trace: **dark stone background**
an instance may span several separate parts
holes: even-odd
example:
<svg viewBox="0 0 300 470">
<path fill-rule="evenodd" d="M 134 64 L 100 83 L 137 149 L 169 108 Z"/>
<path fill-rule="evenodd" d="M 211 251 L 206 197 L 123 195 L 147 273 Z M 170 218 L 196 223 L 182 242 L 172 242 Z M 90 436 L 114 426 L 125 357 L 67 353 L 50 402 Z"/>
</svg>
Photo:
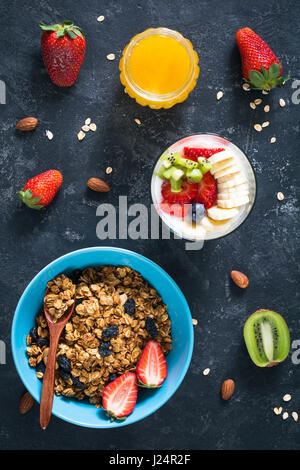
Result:
<svg viewBox="0 0 300 470">
<path fill-rule="evenodd" d="M 242 330 L 246 318 L 258 308 L 269 308 L 283 314 L 290 328 L 292 341 L 299 338 L 299 185 L 299 106 L 292 103 L 292 81 L 262 99 L 272 106 L 267 118 L 272 124 L 261 133 L 254 132 L 253 124 L 265 120 L 262 104 L 255 112 L 249 108 L 249 101 L 262 95 L 258 92 L 248 93 L 241 90 L 240 60 L 235 41 L 235 30 L 248 25 L 264 38 L 276 52 L 293 79 L 299 78 L 299 27 L 300 4 L 297 0 L 273 1 L 203 0 L 112 0 L 94 1 L 7 0 L 0 3 L 0 78 L 7 84 L 7 105 L 0 105 L 1 207 L 1 281 L 0 339 L 7 343 L 7 365 L 1 365 L 0 414 L 0 449 L 299 449 L 299 425 L 290 418 L 285 422 L 271 411 L 285 393 L 292 393 L 293 399 L 285 408 L 300 412 L 299 383 L 300 365 L 293 364 L 290 355 L 285 363 L 273 369 L 261 370 L 251 363 L 243 343 Z M 191 366 L 181 387 L 164 407 L 143 421 L 125 428 L 101 431 L 77 427 L 53 417 L 46 433 L 39 429 L 38 406 L 24 417 L 18 413 L 18 404 L 24 388 L 13 365 L 10 348 L 10 332 L 14 309 L 26 285 L 41 268 L 60 255 L 80 248 L 97 245 L 121 246 L 142 253 L 162 266 L 181 287 L 199 324 L 195 329 L 195 347 Z M 225 238 L 205 243 L 204 250 L 187 253 L 181 240 L 115 240 L 99 241 L 96 236 L 96 207 L 101 201 L 117 204 L 119 195 L 128 195 L 130 201 L 150 204 L 149 184 L 154 161 L 168 145 L 184 136 L 200 132 L 215 132 L 227 137 L 244 150 L 255 169 L 258 185 L 257 202 L 249 218 L 236 232 Z M 119 80 L 118 63 L 123 48 L 132 36 L 151 26 L 165 26 L 178 30 L 191 40 L 200 57 L 201 72 L 197 87 L 186 102 L 170 110 L 155 111 L 139 106 L 124 93 Z M 39 21 L 55 22 L 69 18 L 82 27 L 86 35 L 87 49 L 85 60 L 77 82 L 71 89 L 61 89 L 51 83 L 41 60 Z M 31 211 L 19 203 L 16 193 L 29 178 L 50 168 L 62 170 L 65 183 L 52 205 L 42 213 Z M 112 189 L 110 193 L 98 197 L 86 191 L 86 180 L 92 176 L 105 177 Z M 15 131 L 15 122 L 26 115 L 38 116 L 40 123 L 35 132 L 24 135 Z M 246 272 L 250 279 L 250 287 L 243 293 L 230 283 L 229 273 L 234 267 Z M 219 393 L 221 381 L 229 376 L 236 380 L 236 393 L 229 403 L 222 402 Z M 89 115 L 97 124 L 99 130 L 79 142 L 75 134 Z M 279 202 L 275 196 L 279 190 L 285 194 L 284 202 Z M 216 94 L 221 88 L 224 92 L 223 100 L 216 102 Z M 45 136 L 46 128 L 55 134 L 51 142 Z M 281 109 L 277 103 L 282 96 L 288 105 Z M 106 54 L 116 53 L 115 62 L 107 61 Z M 113 174 L 105 176 L 106 166 L 113 166 Z M 278 137 L 275 146 L 268 143 L 272 135 Z M 202 370 L 211 367 L 210 376 L 203 377 Z M 105 14 L 105 21 L 99 24 L 95 18 Z M 143 125 L 137 126 L 133 118 L 139 118 Z"/>
</svg>

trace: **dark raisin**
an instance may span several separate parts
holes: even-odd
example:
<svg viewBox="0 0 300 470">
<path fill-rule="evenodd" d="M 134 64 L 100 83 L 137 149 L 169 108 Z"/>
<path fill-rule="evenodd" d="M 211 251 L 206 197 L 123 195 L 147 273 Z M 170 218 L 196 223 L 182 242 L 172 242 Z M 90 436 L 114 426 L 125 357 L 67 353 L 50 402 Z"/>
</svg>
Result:
<svg viewBox="0 0 300 470">
<path fill-rule="evenodd" d="M 100 283 L 102 280 L 102 276 L 101 275 L 97 275 L 94 282 L 96 283 Z"/>
<path fill-rule="evenodd" d="M 37 327 L 35 325 L 32 329 L 31 327 L 30 334 L 31 338 L 35 341 L 37 341 L 38 337 L 37 331 Z"/>
<path fill-rule="evenodd" d="M 79 389 L 82 390 L 85 388 L 83 383 L 76 377 L 72 377 L 72 381 L 74 386 Z"/>
<path fill-rule="evenodd" d="M 60 369 L 60 375 L 64 380 L 68 380 L 71 377 L 70 372 L 63 370 L 65 369 Z"/>
<path fill-rule="evenodd" d="M 118 375 L 114 373 L 110 373 L 107 383 L 108 384 L 118 378 Z"/>
<path fill-rule="evenodd" d="M 42 361 L 36 365 L 36 371 L 39 372 L 43 372 L 44 374 L 46 366 L 45 365 L 43 361 Z"/>
<path fill-rule="evenodd" d="M 102 357 L 106 357 L 111 355 L 112 353 L 112 351 L 108 348 L 110 347 L 110 343 L 109 341 L 107 342 L 102 341 L 100 344 L 99 348 L 99 352 Z"/>
<path fill-rule="evenodd" d="M 158 335 L 158 331 L 155 323 L 153 319 L 149 317 L 146 319 L 145 326 L 147 331 L 151 337 L 156 337 Z"/>
<path fill-rule="evenodd" d="M 75 307 L 80 304 L 81 304 L 84 299 L 85 298 L 76 298 L 75 301 Z"/>
<path fill-rule="evenodd" d="M 77 284 L 79 281 L 80 275 L 81 277 L 82 271 L 79 269 L 75 269 L 75 270 L 71 272 L 68 276 L 74 284 Z"/>
<path fill-rule="evenodd" d="M 43 373 L 43 374 L 45 373 L 45 369 L 46 369 L 45 365 L 43 361 L 40 362 L 40 363 L 36 365 L 36 369 L 35 367 L 37 373 L 40 372 L 38 373 Z M 39 380 L 43 380 L 43 376 L 42 378 L 39 378 Z"/>
<path fill-rule="evenodd" d="M 71 368 L 71 366 L 69 360 L 64 356 L 59 356 L 57 359 L 58 365 L 59 363 L 60 368 L 67 372 L 70 372 Z"/>
<path fill-rule="evenodd" d="M 130 314 L 128 315 L 133 315 L 135 312 L 135 303 L 134 299 L 130 298 L 125 302 L 124 307 L 125 313 Z"/>
<path fill-rule="evenodd" d="M 47 338 L 38 338 L 36 342 L 37 342 L 37 345 L 41 348 L 45 346 L 47 346 L 48 348 L 49 344 L 49 339 Z"/>
<path fill-rule="evenodd" d="M 107 328 L 102 331 L 102 338 L 104 339 L 111 338 L 117 335 L 119 331 L 118 326 L 114 325 L 111 326 Z"/>
</svg>

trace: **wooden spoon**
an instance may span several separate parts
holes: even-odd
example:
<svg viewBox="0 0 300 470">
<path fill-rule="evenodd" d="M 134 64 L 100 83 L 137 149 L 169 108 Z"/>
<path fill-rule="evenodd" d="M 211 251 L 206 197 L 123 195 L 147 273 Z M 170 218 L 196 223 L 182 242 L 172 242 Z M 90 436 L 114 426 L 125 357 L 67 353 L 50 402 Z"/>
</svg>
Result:
<svg viewBox="0 0 300 470">
<path fill-rule="evenodd" d="M 49 423 L 51 416 L 53 402 L 56 356 L 59 338 L 66 324 L 69 320 L 74 310 L 75 304 L 75 294 L 74 297 L 74 302 L 58 320 L 53 324 L 52 316 L 47 312 L 44 303 L 44 311 L 49 330 L 50 338 L 50 344 L 46 367 L 44 375 L 40 403 L 40 424 L 43 430 L 45 430 Z M 49 289 L 47 289 L 45 295 L 49 294 Z"/>
</svg>

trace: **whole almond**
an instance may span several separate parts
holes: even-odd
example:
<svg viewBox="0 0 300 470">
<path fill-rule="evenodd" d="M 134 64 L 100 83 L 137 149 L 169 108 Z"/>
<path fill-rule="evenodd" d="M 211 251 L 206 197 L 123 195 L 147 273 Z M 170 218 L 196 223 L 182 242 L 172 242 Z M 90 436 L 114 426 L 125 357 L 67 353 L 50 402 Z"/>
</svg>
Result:
<svg viewBox="0 0 300 470">
<path fill-rule="evenodd" d="M 235 386 L 235 384 L 233 380 L 231 379 L 226 379 L 222 384 L 221 391 L 221 395 L 223 400 L 229 400 L 232 396 L 234 392 Z"/>
<path fill-rule="evenodd" d="M 249 280 L 247 276 L 244 274 L 238 271 L 233 270 L 232 272 L 231 270 L 231 278 L 236 285 L 241 288 L 247 288 L 249 284 Z"/>
<path fill-rule="evenodd" d="M 90 178 L 87 183 L 87 186 L 92 190 L 98 192 L 108 192 L 110 189 L 109 185 L 105 182 L 99 178 Z"/>
<path fill-rule="evenodd" d="M 22 397 L 20 401 L 19 408 L 19 410 L 21 414 L 25 414 L 31 409 L 33 405 L 35 400 L 34 399 L 30 394 L 29 392 L 26 392 Z"/>
<path fill-rule="evenodd" d="M 37 119 L 33 117 L 27 117 L 17 122 L 16 127 L 18 130 L 23 131 L 31 131 L 35 129 L 37 127 L 38 123 L 38 119 Z"/>
</svg>

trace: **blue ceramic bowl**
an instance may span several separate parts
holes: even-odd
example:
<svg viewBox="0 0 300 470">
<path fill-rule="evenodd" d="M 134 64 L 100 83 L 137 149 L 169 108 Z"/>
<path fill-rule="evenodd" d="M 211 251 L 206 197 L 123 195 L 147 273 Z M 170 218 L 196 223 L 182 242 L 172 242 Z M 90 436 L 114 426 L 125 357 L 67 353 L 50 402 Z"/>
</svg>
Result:
<svg viewBox="0 0 300 470">
<path fill-rule="evenodd" d="M 126 265 L 136 270 L 158 291 L 167 307 L 171 322 L 173 349 L 167 356 L 168 376 L 162 387 L 156 390 L 139 390 L 138 402 L 133 412 L 125 421 L 111 423 L 102 409 L 97 409 L 87 401 L 83 402 L 73 399 L 54 396 L 53 412 L 57 417 L 77 425 L 94 428 L 107 428 L 123 426 L 139 421 L 154 412 L 167 402 L 182 382 L 190 363 L 193 347 L 193 330 L 191 314 L 186 299 L 177 285 L 172 279 L 161 267 L 139 254 L 119 248 L 101 247 L 93 247 L 80 250 L 67 254 L 53 261 L 36 275 L 25 290 L 17 306 L 12 325 L 12 352 L 17 370 L 26 388 L 39 403 L 42 384 L 37 378 L 34 370 L 29 366 L 26 354 L 26 337 L 43 302 L 43 298 L 47 281 L 64 271 L 70 271 L 74 269 L 100 265 Z"/>
</svg>

